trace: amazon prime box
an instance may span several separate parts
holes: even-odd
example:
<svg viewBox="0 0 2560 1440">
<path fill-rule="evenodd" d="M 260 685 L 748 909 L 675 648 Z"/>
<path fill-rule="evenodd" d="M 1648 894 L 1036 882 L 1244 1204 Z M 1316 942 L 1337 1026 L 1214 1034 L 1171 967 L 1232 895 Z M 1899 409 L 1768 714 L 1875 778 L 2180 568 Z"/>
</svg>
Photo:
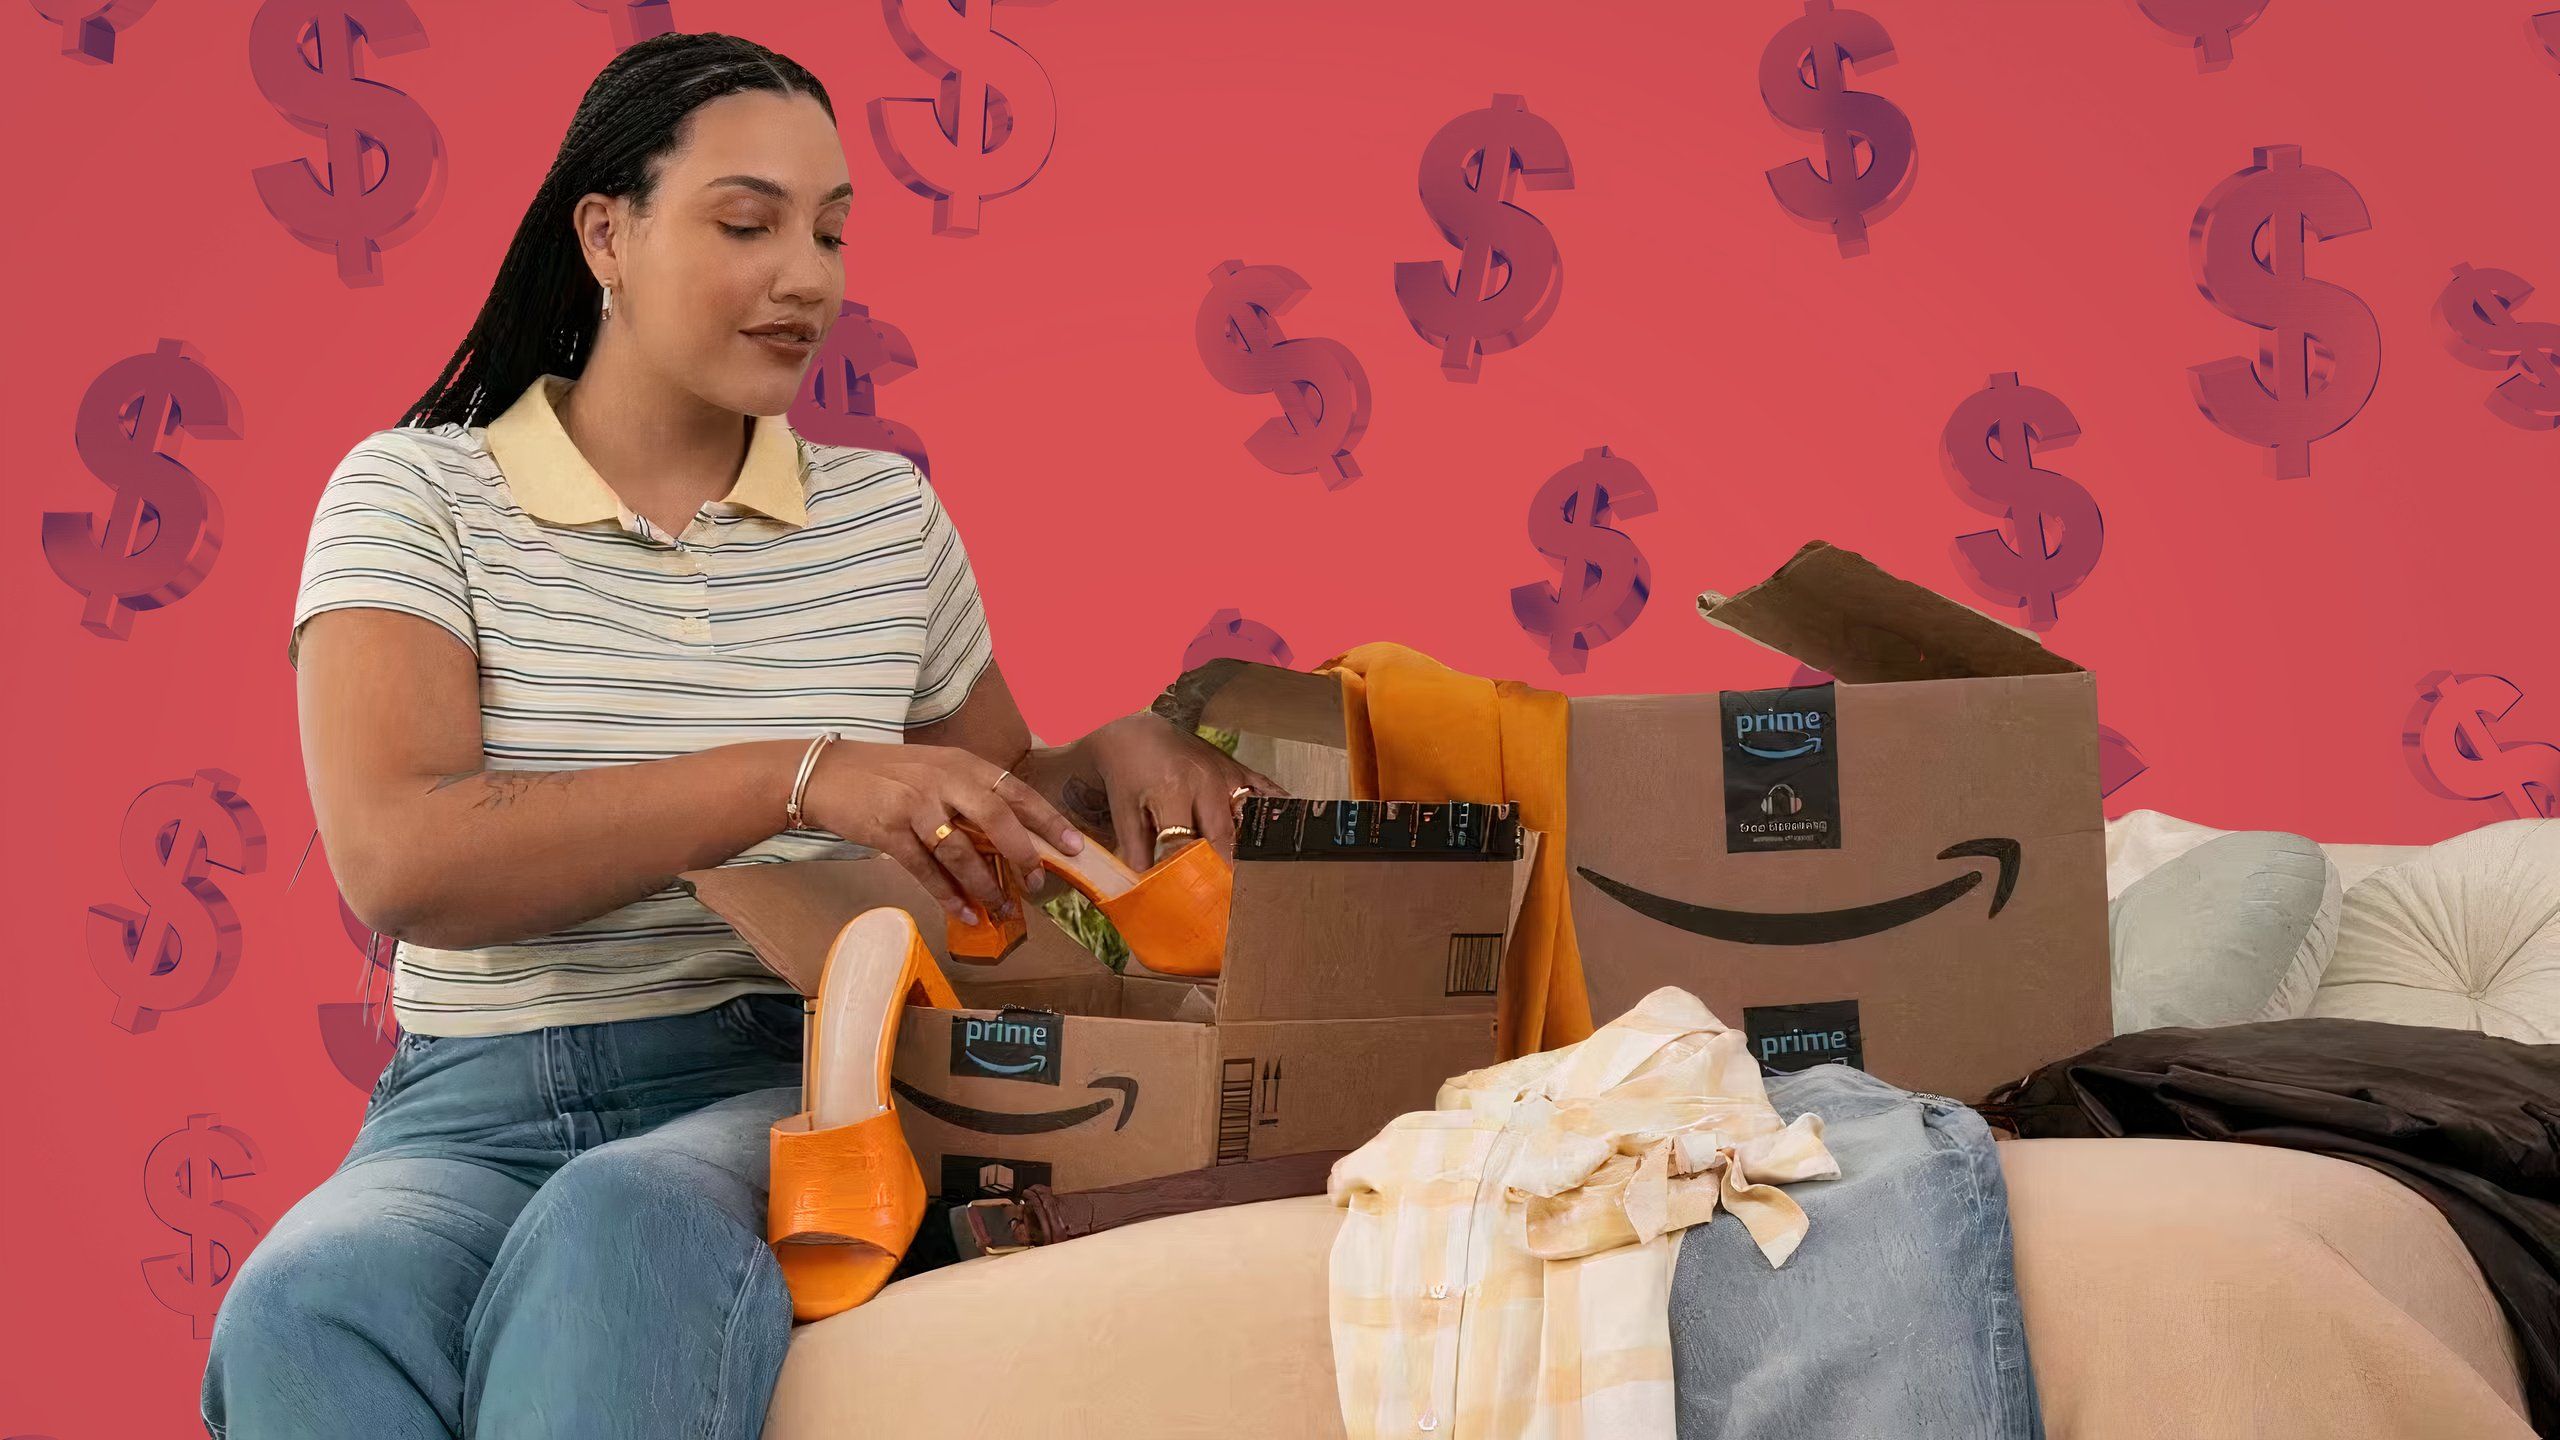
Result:
<svg viewBox="0 0 2560 1440">
<path fill-rule="evenodd" d="M 1748 590 L 1698 598 L 1703 618 L 1803 662 L 1820 684 L 1570 699 L 1566 817 L 1558 844 L 1595 1022 L 1611 1019 L 1663 984 L 1691 990 L 1778 1070 L 1840 1060 L 1903 1086 L 1972 1101 L 2007 1080 L 2108 1037 L 2110 1024 L 2104 842 L 2094 676 L 2025 632 L 1882 570 L 1857 554 L 1814 540 Z M 1342 702 L 1334 676 L 1221 658 L 1188 671 L 1156 706 L 1171 718 L 1244 731 L 1236 755 L 1301 794 L 1341 794 L 1345 783 Z"/>
<path fill-rule="evenodd" d="M 1518 859 L 1248 859 L 1237 862 L 1222 974 L 1210 983 L 1107 967 L 1040 910 L 1027 911 L 1027 939 L 992 967 L 950 961 L 942 912 L 904 869 L 886 858 L 737 865 L 685 872 L 679 880 L 745 938 L 765 964 L 807 996 L 816 994 L 829 948 L 848 919 L 879 904 L 909 910 L 968 1009 L 903 1011 L 891 1075 L 902 1128 L 931 1192 L 948 1201 L 1006 1193 L 1036 1182 L 1077 1190 L 1286 1153 L 1356 1148 L 1402 1111 L 1430 1108 L 1444 1079 L 1493 1062 L 1496 980 L 1540 836 L 1524 831 Z"/>
</svg>

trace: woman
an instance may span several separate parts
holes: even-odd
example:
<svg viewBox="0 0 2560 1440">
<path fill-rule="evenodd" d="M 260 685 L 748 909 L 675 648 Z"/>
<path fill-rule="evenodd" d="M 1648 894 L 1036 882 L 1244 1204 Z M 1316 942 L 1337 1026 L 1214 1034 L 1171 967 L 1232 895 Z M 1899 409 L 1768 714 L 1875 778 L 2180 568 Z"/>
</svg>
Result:
<svg viewBox="0 0 2560 1440">
<path fill-rule="evenodd" d="M 277 1223 L 235 1274 L 214 1330 L 201 1404 L 213 1436 L 755 1436 L 790 1337 L 790 1298 L 764 1234 L 768 1126 L 800 1106 L 800 1005 L 725 925 L 672 883 L 679 871 L 719 864 L 887 853 L 963 919 L 1016 908 L 950 821 L 969 819 L 1035 878 L 1034 831 L 1072 853 L 1080 819 L 1143 870 L 1164 827 L 1188 827 L 1232 854 L 1232 793 L 1283 789 L 1148 712 L 1126 717 L 1061 750 L 1036 749 L 994 659 L 967 555 L 925 476 L 896 454 L 802 442 L 784 424 L 815 346 L 757 338 L 758 330 L 822 334 L 843 300 L 847 170 L 826 91 L 793 61 L 726 34 L 665 34 L 625 49 L 591 85 L 463 346 L 403 426 L 367 437 L 327 482 L 310 537 L 291 641 L 310 790 L 341 892 L 362 920 L 399 941 L 393 994 L 402 1034 L 345 1161 Z"/>
</svg>

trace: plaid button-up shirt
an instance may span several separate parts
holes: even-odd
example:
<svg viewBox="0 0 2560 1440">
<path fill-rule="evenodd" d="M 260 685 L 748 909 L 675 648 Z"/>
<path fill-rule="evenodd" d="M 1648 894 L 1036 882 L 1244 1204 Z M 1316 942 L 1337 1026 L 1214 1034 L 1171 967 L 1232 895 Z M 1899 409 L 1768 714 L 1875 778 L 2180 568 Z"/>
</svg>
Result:
<svg viewBox="0 0 2560 1440">
<path fill-rule="evenodd" d="M 1330 1257 L 1330 1319 L 1339 1394 L 1349 1435 L 1634 1440 L 1675 1435 L 1668 1297 L 1681 1229 L 1731 1209 L 1773 1266 L 1785 1263 L 1808 1229 L 1803 1209 L 1776 1184 L 1839 1175 L 1815 1114 L 1780 1122 L 1741 1032 L 1726 1028 L 1693 994 L 1665 986 L 1583 1041 L 1452 1078 L 1430 1111 L 1405 1113 L 1334 1167 L 1327 1194 L 1348 1211 Z"/>
</svg>

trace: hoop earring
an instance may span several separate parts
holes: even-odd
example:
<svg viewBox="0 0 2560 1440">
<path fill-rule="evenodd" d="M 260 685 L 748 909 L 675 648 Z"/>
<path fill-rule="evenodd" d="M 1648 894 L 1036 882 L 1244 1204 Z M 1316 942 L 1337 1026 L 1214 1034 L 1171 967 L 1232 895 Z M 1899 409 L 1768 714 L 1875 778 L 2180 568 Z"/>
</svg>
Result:
<svg viewBox="0 0 2560 1440">
<path fill-rule="evenodd" d="M 609 319 L 612 312 L 612 286 L 606 282 L 603 286 L 603 295 L 600 319 Z"/>
</svg>

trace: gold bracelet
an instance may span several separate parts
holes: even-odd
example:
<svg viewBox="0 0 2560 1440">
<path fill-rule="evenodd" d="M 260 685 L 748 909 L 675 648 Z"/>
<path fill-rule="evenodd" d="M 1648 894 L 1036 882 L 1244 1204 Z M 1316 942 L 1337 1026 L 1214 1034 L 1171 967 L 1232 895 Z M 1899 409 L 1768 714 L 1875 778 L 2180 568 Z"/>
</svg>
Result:
<svg viewBox="0 0 2560 1440">
<path fill-rule="evenodd" d="M 839 731 L 827 730 L 815 738 L 801 760 L 786 808 L 789 829 L 806 828 L 801 806 L 806 785 L 813 772 L 819 754 L 826 745 L 839 737 Z"/>
</svg>

